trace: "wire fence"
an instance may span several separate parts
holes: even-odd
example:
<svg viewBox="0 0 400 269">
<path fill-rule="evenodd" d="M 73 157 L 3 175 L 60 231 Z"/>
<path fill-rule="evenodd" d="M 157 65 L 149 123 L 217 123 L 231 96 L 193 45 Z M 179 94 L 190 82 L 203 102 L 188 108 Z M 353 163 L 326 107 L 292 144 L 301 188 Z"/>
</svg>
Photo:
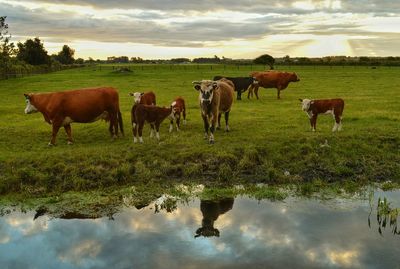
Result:
<svg viewBox="0 0 400 269">
<path fill-rule="evenodd" d="M 48 73 L 60 71 L 68 69 L 84 67 L 86 65 L 58 65 L 54 66 L 42 65 L 40 66 L 22 66 L 0 67 L 0 80 L 5 80 L 14 78 L 18 78 L 22 77 Z"/>
</svg>

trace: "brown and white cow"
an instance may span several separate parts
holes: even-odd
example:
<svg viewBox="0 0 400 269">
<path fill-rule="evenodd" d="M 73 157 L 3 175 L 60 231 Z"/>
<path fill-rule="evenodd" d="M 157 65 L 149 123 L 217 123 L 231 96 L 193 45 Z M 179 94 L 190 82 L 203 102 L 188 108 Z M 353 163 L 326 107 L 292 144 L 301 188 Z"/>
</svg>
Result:
<svg viewBox="0 0 400 269">
<path fill-rule="evenodd" d="M 335 123 L 331 132 L 340 131 L 342 127 L 341 119 L 342 121 L 342 115 L 344 108 L 344 100 L 339 98 L 337 99 L 323 99 L 317 100 L 303 99 L 299 99 L 302 104 L 302 110 L 306 112 L 310 120 L 311 127 L 312 131 L 316 131 L 316 123 L 318 114 L 330 114 L 334 117 Z"/>
<path fill-rule="evenodd" d="M 183 119 L 183 123 L 185 126 L 186 122 L 186 111 L 185 102 L 183 98 L 182 97 L 178 97 L 172 102 L 171 106 L 173 110 L 174 115 L 176 124 L 176 128 L 178 132 L 180 129 L 180 123 L 181 115 L 182 113 Z M 174 120 L 172 119 L 171 118 L 169 132 L 172 132 L 173 130 L 173 126 Z"/>
<path fill-rule="evenodd" d="M 139 92 L 129 93 L 129 95 L 134 97 L 134 103 L 137 104 L 152 105 L 156 105 L 156 97 L 154 93 L 155 92 L 150 91 L 143 93 Z"/>
<path fill-rule="evenodd" d="M 296 82 L 300 81 L 296 73 L 292 72 L 270 71 L 261 72 L 255 71 L 257 72 L 250 72 L 250 76 L 254 78 L 257 82 L 250 87 L 248 94 L 248 98 L 253 95 L 253 90 L 258 100 L 259 99 L 258 95 L 258 91 L 259 87 L 268 88 L 277 88 L 277 98 L 280 99 L 280 92 L 288 87 L 290 82 Z"/>
<path fill-rule="evenodd" d="M 157 140 L 159 140 L 159 127 L 163 120 L 169 116 L 172 119 L 174 119 L 174 115 L 172 107 L 168 108 L 149 105 L 135 104 L 132 108 L 131 113 L 131 117 L 132 127 L 134 139 L 135 144 L 139 138 L 139 143 L 143 143 L 142 133 L 145 122 L 150 123 L 151 129 L 150 137 L 152 137 L 155 128 L 156 136 Z"/>
<path fill-rule="evenodd" d="M 116 89 L 109 87 L 96 88 L 85 89 L 48 93 L 32 93 L 24 94 L 26 101 L 25 113 L 30 114 L 36 112 L 40 112 L 43 114 L 45 121 L 52 125 L 52 138 L 48 145 L 55 145 L 57 133 L 61 127 L 64 127 L 68 137 L 68 145 L 73 143 L 71 131 L 71 122 L 88 123 L 103 119 L 110 121 L 109 130 L 110 134 L 114 139 L 118 134 L 118 125 L 123 135 L 123 123 L 119 106 L 119 95 Z"/>
<path fill-rule="evenodd" d="M 191 82 L 194 84 L 194 88 L 199 92 L 199 102 L 202 116 L 204 124 L 205 135 L 205 139 L 209 139 L 209 143 L 212 144 L 214 143 L 214 132 L 217 124 L 217 128 L 220 128 L 220 122 L 221 114 L 224 113 L 226 126 L 225 127 L 225 131 L 230 131 L 228 123 L 229 119 L 229 115 L 232 105 L 234 97 L 234 86 L 232 82 L 228 80 L 222 79 L 217 81 L 207 80 L 197 81 Z M 210 130 L 210 136 L 207 135 Z"/>
</svg>

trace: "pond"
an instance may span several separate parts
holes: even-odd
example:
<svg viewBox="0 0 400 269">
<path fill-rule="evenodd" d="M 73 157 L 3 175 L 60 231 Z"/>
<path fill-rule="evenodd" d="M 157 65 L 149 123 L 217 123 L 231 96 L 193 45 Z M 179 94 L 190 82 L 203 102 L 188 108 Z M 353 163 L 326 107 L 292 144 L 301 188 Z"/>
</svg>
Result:
<svg viewBox="0 0 400 269">
<path fill-rule="evenodd" d="M 333 199 L 325 200 L 290 197 L 282 201 L 255 200 L 247 197 L 226 198 L 215 201 L 200 200 L 196 198 L 186 201 L 172 202 L 164 197 L 140 209 L 132 207 L 124 207 L 117 213 L 107 216 L 92 219 L 78 213 L 67 213 L 56 217 L 39 211 L 25 212 L 14 210 L 0 218 L 0 268 L 114 268 L 279 268 L 400 268 L 400 236 L 397 227 L 398 212 L 393 214 L 400 205 L 400 191 L 383 192 L 376 191 L 370 198 Z M 377 207 L 379 198 L 381 207 Z"/>
</svg>

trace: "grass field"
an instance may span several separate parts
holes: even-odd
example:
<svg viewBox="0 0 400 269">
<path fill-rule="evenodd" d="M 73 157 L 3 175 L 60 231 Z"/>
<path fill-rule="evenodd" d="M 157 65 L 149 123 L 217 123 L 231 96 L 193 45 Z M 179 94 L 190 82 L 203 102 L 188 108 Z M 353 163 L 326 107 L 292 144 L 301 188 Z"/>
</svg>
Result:
<svg viewBox="0 0 400 269">
<path fill-rule="evenodd" d="M 230 118 L 231 133 L 216 131 L 214 146 L 203 139 L 203 126 L 197 102 L 198 93 L 191 84 L 192 80 L 211 79 L 214 75 L 245 76 L 252 70 L 261 70 L 261 67 L 238 67 L 182 65 L 178 66 L 155 65 L 151 66 L 132 66 L 133 73 L 115 73 L 110 66 L 94 67 L 68 70 L 50 74 L 0 81 L 0 192 L 39 195 L 69 191 L 97 190 L 112 186 L 146 186 L 150 188 L 162 189 L 175 184 L 193 184 L 202 183 L 208 186 L 231 186 L 235 184 L 267 183 L 271 184 L 316 182 L 323 184 L 330 182 L 345 184 L 389 181 L 400 183 L 400 69 L 384 67 L 373 69 L 365 67 L 277 67 L 278 70 L 295 71 L 302 81 L 290 84 L 281 94 L 282 100 L 276 100 L 276 89 L 260 89 L 260 100 L 244 98 L 234 102 Z M 66 145 L 66 134 L 62 128 L 59 133 L 56 147 L 47 147 L 51 133 L 51 128 L 40 114 L 24 115 L 25 101 L 22 93 L 33 92 L 48 92 L 96 86 L 112 86 L 119 90 L 126 137 L 112 141 L 109 136 L 107 124 L 101 121 L 89 124 L 71 124 L 75 145 Z M 180 132 L 168 133 L 169 122 L 162 123 L 160 134 L 161 142 L 149 138 L 149 125 L 144 128 L 144 144 L 133 144 L 130 122 L 130 113 L 132 98 L 128 96 L 128 92 L 152 90 L 156 93 L 158 105 L 169 106 L 175 96 L 184 96 L 188 107 L 187 124 Z M 340 97 L 345 100 L 343 131 L 338 133 L 330 133 L 334 123 L 331 116 L 321 116 L 318 120 L 316 133 L 311 132 L 306 114 L 301 111 L 298 98 L 329 98 Z M 320 147 L 327 141 L 329 147 Z"/>
</svg>

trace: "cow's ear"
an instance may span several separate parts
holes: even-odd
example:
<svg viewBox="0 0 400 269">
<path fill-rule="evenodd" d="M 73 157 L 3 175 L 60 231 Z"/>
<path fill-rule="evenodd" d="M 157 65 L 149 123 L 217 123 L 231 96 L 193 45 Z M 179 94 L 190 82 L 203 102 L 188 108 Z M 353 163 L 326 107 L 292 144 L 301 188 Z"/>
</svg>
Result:
<svg viewBox="0 0 400 269">
<path fill-rule="evenodd" d="M 218 86 L 218 82 L 214 81 L 212 85 L 213 89 L 216 89 Z"/>
<path fill-rule="evenodd" d="M 196 85 L 198 84 L 194 85 L 194 87 L 198 92 L 201 88 L 200 85 Z"/>
<path fill-rule="evenodd" d="M 140 96 L 143 96 L 144 94 L 145 93 L 141 93 Z"/>
<path fill-rule="evenodd" d="M 299 99 L 301 98 L 297 99 L 301 102 L 303 102 L 303 99 Z"/>
<path fill-rule="evenodd" d="M 28 94 L 24 94 L 24 96 L 26 100 L 30 100 L 30 95 Z"/>
<path fill-rule="evenodd" d="M 314 100 L 313 99 L 310 103 L 310 104 L 314 104 Z"/>
<path fill-rule="evenodd" d="M 130 96 L 134 96 L 134 93 L 130 92 L 129 95 Z"/>
</svg>

